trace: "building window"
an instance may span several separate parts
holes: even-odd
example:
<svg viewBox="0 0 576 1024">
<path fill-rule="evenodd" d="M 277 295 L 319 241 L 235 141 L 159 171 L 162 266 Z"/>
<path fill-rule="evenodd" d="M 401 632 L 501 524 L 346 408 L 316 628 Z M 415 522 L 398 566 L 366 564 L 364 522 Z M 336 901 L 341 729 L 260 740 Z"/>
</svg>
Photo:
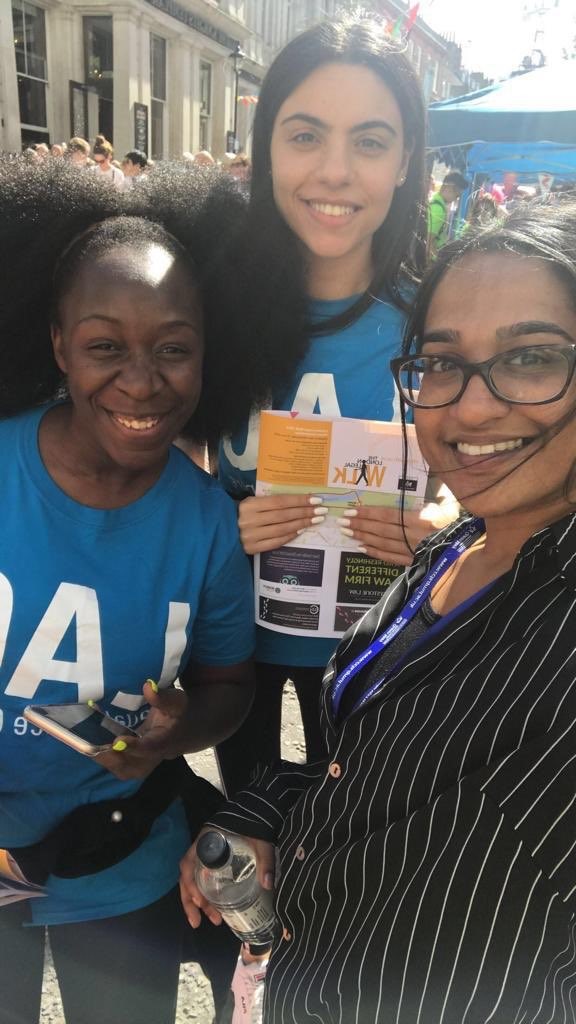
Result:
<svg viewBox="0 0 576 1024">
<path fill-rule="evenodd" d="M 151 91 L 151 155 L 153 159 L 161 159 L 164 155 L 164 115 L 167 92 L 166 87 L 166 39 L 150 34 L 150 69 Z"/>
<path fill-rule="evenodd" d="M 205 150 L 210 150 L 211 146 L 211 124 L 212 102 L 212 66 L 209 62 L 201 61 L 200 66 L 200 149 Z"/>
<path fill-rule="evenodd" d="M 47 123 L 46 92 L 47 76 L 45 18 L 43 10 L 23 0 L 13 0 L 12 12 L 19 99 L 19 110 L 22 129 L 22 143 L 28 145 L 35 141 L 48 141 Z"/>
<path fill-rule="evenodd" d="M 419 45 L 415 43 L 414 45 L 413 60 L 414 66 L 417 73 L 419 73 L 421 68 L 421 49 Z"/>
<path fill-rule="evenodd" d="M 99 99 L 99 120 L 98 129 L 111 142 L 113 138 L 113 75 L 114 71 L 113 50 L 113 20 L 111 16 L 85 16 L 83 20 L 85 71 L 85 82 L 96 89 Z"/>
</svg>

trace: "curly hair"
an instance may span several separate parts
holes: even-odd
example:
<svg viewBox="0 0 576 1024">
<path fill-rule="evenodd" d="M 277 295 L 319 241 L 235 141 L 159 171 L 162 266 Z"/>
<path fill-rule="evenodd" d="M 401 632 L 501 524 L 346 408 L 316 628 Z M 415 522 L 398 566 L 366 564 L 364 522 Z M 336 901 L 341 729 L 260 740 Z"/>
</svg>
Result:
<svg viewBox="0 0 576 1024">
<path fill-rule="evenodd" d="M 201 290 L 205 328 L 205 359 L 202 399 L 186 433 L 192 437 L 213 443 L 220 435 L 234 431 L 246 418 L 251 407 L 266 397 L 274 374 L 260 352 L 266 348 L 254 328 L 245 294 L 243 267 L 238 261 L 238 244 L 244 233 L 245 204 L 230 180 L 211 171 L 190 174 L 177 165 L 164 165 L 128 192 L 120 192 L 101 183 L 98 178 L 59 163 L 33 166 L 16 161 L 0 163 L 0 247 L 5 261 L 0 284 L 0 416 L 12 415 L 53 398 L 62 391 L 63 379 L 53 355 L 50 333 L 58 302 L 83 259 L 88 259 L 118 235 L 118 230 L 89 230 L 108 221 L 122 220 L 121 238 L 135 247 L 158 225 L 157 237 L 188 261 Z"/>
</svg>

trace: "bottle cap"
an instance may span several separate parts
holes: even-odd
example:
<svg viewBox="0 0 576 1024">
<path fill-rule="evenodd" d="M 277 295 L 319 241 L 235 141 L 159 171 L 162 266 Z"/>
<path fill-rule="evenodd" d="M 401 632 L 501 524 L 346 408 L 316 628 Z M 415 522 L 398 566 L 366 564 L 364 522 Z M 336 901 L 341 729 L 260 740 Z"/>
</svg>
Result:
<svg viewBox="0 0 576 1024">
<path fill-rule="evenodd" d="M 226 864 L 230 855 L 230 846 L 225 836 L 220 832 L 211 830 L 205 833 L 198 839 L 196 847 L 196 852 L 199 859 L 205 867 L 212 868 L 219 868 Z"/>
</svg>

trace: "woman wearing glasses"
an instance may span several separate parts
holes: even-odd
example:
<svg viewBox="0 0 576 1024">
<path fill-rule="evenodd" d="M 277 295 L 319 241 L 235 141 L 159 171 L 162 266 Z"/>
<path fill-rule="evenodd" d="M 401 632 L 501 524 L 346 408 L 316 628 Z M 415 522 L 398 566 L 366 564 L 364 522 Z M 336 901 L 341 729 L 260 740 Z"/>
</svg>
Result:
<svg viewBox="0 0 576 1024">
<path fill-rule="evenodd" d="M 403 401 L 413 407 L 420 444 L 429 463 L 468 510 L 461 520 L 420 544 L 413 566 L 343 639 L 325 674 L 322 711 L 330 757 L 324 766 L 284 766 L 269 770 L 216 820 L 254 838 L 264 884 L 272 885 L 274 843 L 279 847 L 281 870 L 276 900 L 281 932 L 270 961 L 264 1019 L 270 1024 L 310 1021 L 415 1024 L 538 1024 L 574 1020 L 576 873 L 575 813 L 576 721 L 576 205 L 520 211 L 502 225 L 443 248 L 422 287 L 407 332 L 407 355 L 393 364 Z M 202 900 L 189 882 L 190 853 L 183 872 L 188 917 L 196 924 Z"/>
</svg>

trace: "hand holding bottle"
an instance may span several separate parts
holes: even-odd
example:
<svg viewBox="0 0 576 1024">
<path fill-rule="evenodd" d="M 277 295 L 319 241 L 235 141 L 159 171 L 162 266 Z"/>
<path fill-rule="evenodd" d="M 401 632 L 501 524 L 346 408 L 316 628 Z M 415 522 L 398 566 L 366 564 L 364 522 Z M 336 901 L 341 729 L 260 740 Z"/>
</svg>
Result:
<svg viewBox="0 0 576 1024">
<path fill-rule="evenodd" d="M 182 903 L 189 922 L 192 927 L 198 927 L 201 922 L 202 911 L 213 924 L 220 924 L 222 920 L 222 914 L 206 897 L 201 891 L 197 883 L 198 859 L 196 849 L 199 839 L 207 832 L 215 830 L 208 826 L 203 829 L 180 863 L 180 887 Z M 272 843 L 247 837 L 239 837 L 250 846 L 255 856 L 258 881 L 263 889 L 270 891 L 274 889 L 275 869 L 275 849 Z"/>
</svg>

